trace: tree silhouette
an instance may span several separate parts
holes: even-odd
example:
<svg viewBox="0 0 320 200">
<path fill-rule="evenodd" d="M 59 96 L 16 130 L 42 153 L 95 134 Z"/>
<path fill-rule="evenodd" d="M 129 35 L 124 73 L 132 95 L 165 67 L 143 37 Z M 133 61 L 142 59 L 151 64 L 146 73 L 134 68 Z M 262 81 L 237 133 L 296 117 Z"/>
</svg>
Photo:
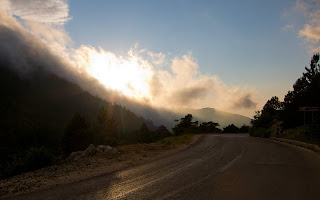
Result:
<svg viewBox="0 0 320 200">
<path fill-rule="evenodd" d="M 118 136 L 118 129 L 116 125 L 114 120 L 108 116 L 107 110 L 102 105 L 97 116 L 96 123 L 96 136 L 95 143 L 98 144 L 102 144 L 115 145 L 117 144 Z"/>
<path fill-rule="evenodd" d="M 310 62 L 310 66 L 305 68 L 306 72 L 304 72 L 302 77 L 301 77 L 294 83 L 293 87 L 293 91 L 289 91 L 287 95 L 285 96 L 284 101 L 284 121 L 286 126 L 291 127 L 303 124 L 303 114 L 298 112 L 300 107 L 309 106 L 320 106 L 320 65 L 318 64 L 319 60 L 319 53 L 313 55 Z"/>
<path fill-rule="evenodd" d="M 202 122 L 199 126 L 199 121 L 192 121 L 193 117 L 192 114 L 187 114 L 185 117 L 180 119 L 180 121 L 179 120 L 175 120 L 175 122 L 180 122 L 178 123 L 176 124 L 174 128 L 172 128 L 173 131 L 175 135 L 179 135 L 183 133 L 200 133 L 198 132 L 205 133 L 219 133 L 222 131 L 216 126 L 220 126 L 219 124 L 211 121 L 207 122 Z"/>
<path fill-rule="evenodd" d="M 78 113 L 77 112 L 67 124 L 65 130 L 64 145 L 64 149 L 65 153 L 69 153 L 73 151 L 76 151 L 83 150 L 88 147 L 92 140 L 92 136 L 89 129 L 90 125 L 85 115 L 82 115 Z"/>
<path fill-rule="evenodd" d="M 138 132 L 138 142 L 148 143 L 151 142 L 151 133 L 146 124 L 144 123 L 143 123 L 140 128 Z"/>
<path fill-rule="evenodd" d="M 158 127 L 155 132 L 154 140 L 157 140 L 162 139 L 168 137 L 172 135 L 168 129 L 163 125 L 162 125 Z"/>
<path fill-rule="evenodd" d="M 283 107 L 283 103 L 278 100 L 280 99 L 276 96 L 273 97 L 269 100 L 267 102 L 264 106 L 263 109 L 265 110 L 269 109 L 276 110 L 281 110 Z"/>
<path fill-rule="evenodd" d="M 228 126 L 224 128 L 222 132 L 225 133 L 239 133 L 240 131 L 238 127 L 233 124 L 229 125 Z"/>
<path fill-rule="evenodd" d="M 199 131 L 203 133 L 219 133 L 222 131 L 218 128 L 216 127 L 221 125 L 218 125 L 220 124 L 211 121 L 207 122 L 202 122 L 199 127 Z"/>
<path fill-rule="evenodd" d="M 180 122 L 179 121 L 179 120 L 175 120 L 175 122 L 179 122 L 178 124 L 176 124 L 174 128 L 172 128 L 173 131 L 175 135 L 179 135 L 185 132 L 190 131 L 191 131 L 192 127 L 197 128 L 197 126 L 198 122 L 192 122 L 193 117 L 192 114 L 187 114 L 185 117 L 180 119 Z"/>
<path fill-rule="evenodd" d="M 286 109 L 296 109 L 300 106 L 304 105 L 305 106 L 319 106 L 320 104 L 320 65 L 318 64 L 319 60 L 319 53 L 315 54 L 314 54 L 312 58 L 310 63 L 310 67 L 305 67 L 306 72 L 303 73 L 303 76 L 298 79 L 293 86 L 293 91 L 289 91 L 285 98 L 284 104 L 285 102 Z"/>
<path fill-rule="evenodd" d="M 242 125 L 244 126 L 240 127 L 239 131 L 241 132 L 239 133 L 249 133 L 249 129 L 250 127 L 246 125 Z"/>
</svg>

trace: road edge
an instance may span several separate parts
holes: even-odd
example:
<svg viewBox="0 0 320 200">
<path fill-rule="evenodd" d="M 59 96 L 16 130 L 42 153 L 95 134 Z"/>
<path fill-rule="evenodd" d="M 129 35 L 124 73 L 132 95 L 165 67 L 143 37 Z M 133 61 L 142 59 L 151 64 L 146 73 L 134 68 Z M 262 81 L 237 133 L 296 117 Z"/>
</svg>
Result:
<svg viewBox="0 0 320 200">
<path fill-rule="evenodd" d="M 289 144 L 297 146 L 311 150 L 316 151 L 314 152 L 320 153 L 320 148 L 319 146 L 315 144 L 305 143 L 300 141 L 287 139 L 274 137 L 271 137 L 268 139 L 280 142 Z"/>
</svg>

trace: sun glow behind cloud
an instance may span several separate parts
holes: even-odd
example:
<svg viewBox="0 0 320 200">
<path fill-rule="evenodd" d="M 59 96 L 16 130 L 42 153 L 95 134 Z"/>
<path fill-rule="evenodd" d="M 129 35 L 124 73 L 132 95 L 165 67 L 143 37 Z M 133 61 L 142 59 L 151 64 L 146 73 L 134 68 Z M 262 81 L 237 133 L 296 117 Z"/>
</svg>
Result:
<svg viewBox="0 0 320 200">
<path fill-rule="evenodd" d="M 3 18 L 0 23 L 8 27 L 15 25 L 16 31 L 27 37 L 25 42 L 29 43 L 31 37 L 38 42 L 31 48 L 35 49 L 39 47 L 46 50 L 54 55 L 54 59 L 61 61 L 61 67 L 70 69 L 74 73 L 76 78 L 61 75 L 77 83 L 88 91 L 109 101 L 107 93 L 112 89 L 112 97 L 120 95 L 118 100 L 124 96 L 136 101 L 152 106 L 171 109 L 212 107 L 231 112 L 243 114 L 250 116 L 256 108 L 258 99 L 255 88 L 247 86 L 229 86 L 222 82 L 217 75 L 207 74 L 202 74 L 197 60 L 193 57 L 191 52 L 168 59 L 166 54 L 159 52 L 151 52 L 146 49 L 139 49 L 139 45 L 135 45 L 134 48 L 130 49 L 127 56 L 119 56 L 109 51 L 99 48 L 83 45 L 76 49 L 71 47 L 72 40 L 64 29 L 64 25 L 70 18 L 68 15 L 68 6 L 65 1 L 57 0 L 49 0 L 50 4 L 25 4 L 19 1 L 23 6 L 6 6 L 10 12 L 4 13 Z M 89 86 L 82 80 L 85 76 L 99 81 L 107 90 L 97 90 L 94 84 Z M 19 13 L 21 7 L 27 9 L 29 13 L 34 13 L 31 18 L 27 18 L 24 14 L 18 19 L 12 17 L 12 13 Z M 33 12 L 33 10 L 58 10 L 53 18 L 46 19 L 46 12 Z M 48 56 L 44 56 L 41 62 L 48 63 Z M 165 63 L 168 67 L 162 67 Z M 117 101 L 116 97 L 111 101 Z M 49 64 L 43 64 L 44 67 Z"/>
<path fill-rule="evenodd" d="M 76 50 L 75 54 L 77 58 L 76 62 L 78 66 L 97 79 L 106 87 L 119 92 L 127 96 L 137 99 L 144 99 L 150 96 L 148 83 L 151 79 L 152 73 L 148 65 L 143 65 L 140 60 L 140 59 L 132 55 L 127 58 L 118 57 L 114 54 L 110 52 L 105 51 L 101 48 L 98 52 L 95 48 L 91 48 L 83 45 L 80 49 Z"/>
</svg>

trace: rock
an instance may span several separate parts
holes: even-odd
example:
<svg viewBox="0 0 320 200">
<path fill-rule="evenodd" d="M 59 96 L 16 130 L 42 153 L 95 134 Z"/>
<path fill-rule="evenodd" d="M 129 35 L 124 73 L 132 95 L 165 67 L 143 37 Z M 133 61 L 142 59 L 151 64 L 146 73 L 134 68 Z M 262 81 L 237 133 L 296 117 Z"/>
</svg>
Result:
<svg viewBox="0 0 320 200">
<path fill-rule="evenodd" d="M 95 148 L 93 144 L 90 144 L 86 150 L 82 151 L 72 152 L 66 160 L 69 161 L 76 161 L 82 158 L 91 156 L 97 153 L 98 152 L 113 154 L 117 154 L 120 152 L 117 149 L 112 147 L 108 145 L 107 146 L 103 145 L 99 145 L 96 147 Z"/>
<path fill-rule="evenodd" d="M 80 159 L 84 157 L 85 155 L 84 156 L 83 151 L 78 151 L 76 152 L 72 152 L 68 158 L 67 157 L 67 161 L 71 161 L 74 160 L 75 161 Z"/>
<path fill-rule="evenodd" d="M 84 156 L 91 156 L 97 153 L 98 151 L 94 146 L 93 144 L 90 144 L 88 148 L 83 152 Z"/>
<path fill-rule="evenodd" d="M 96 147 L 97 151 L 102 152 L 107 152 L 108 151 L 108 147 L 104 145 L 99 145 Z"/>
<path fill-rule="evenodd" d="M 107 146 L 103 145 L 99 145 L 96 147 L 97 151 L 107 153 L 113 154 L 117 154 L 118 152 L 118 150 L 117 149 L 112 147 L 108 145 Z"/>
<path fill-rule="evenodd" d="M 120 153 L 116 148 L 112 148 L 110 152 L 112 154 L 119 154 Z"/>
</svg>

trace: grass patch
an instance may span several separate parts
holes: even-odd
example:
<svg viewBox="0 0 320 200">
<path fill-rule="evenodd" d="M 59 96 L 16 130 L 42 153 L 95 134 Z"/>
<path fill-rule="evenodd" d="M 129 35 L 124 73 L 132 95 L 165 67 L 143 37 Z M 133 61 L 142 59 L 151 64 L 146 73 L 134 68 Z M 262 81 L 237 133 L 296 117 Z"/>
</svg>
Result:
<svg viewBox="0 0 320 200">
<path fill-rule="evenodd" d="M 175 136 L 168 137 L 158 141 L 157 144 L 165 145 L 166 146 L 170 148 L 172 148 L 185 144 L 190 144 L 192 142 L 193 138 L 194 135 L 190 134 L 183 134 L 185 135 Z"/>
<path fill-rule="evenodd" d="M 117 147 L 118 151 L 119 149 L 120 154 L 128 154 L 133 153 L 137 154 L 146 155 L 147 152 L 158 152 L 178 147 L 179 146 L 185 144 L 189 144 L 191 143 L 193 139 L 193 135 L 191 134 L 183 134 L 185 135 L 175 136 L 171 136 L 160 140 L 155 143 L 151 143 L 147 144 L 145 143 L 126 145 L 122 145 Z"/>
</svg>

